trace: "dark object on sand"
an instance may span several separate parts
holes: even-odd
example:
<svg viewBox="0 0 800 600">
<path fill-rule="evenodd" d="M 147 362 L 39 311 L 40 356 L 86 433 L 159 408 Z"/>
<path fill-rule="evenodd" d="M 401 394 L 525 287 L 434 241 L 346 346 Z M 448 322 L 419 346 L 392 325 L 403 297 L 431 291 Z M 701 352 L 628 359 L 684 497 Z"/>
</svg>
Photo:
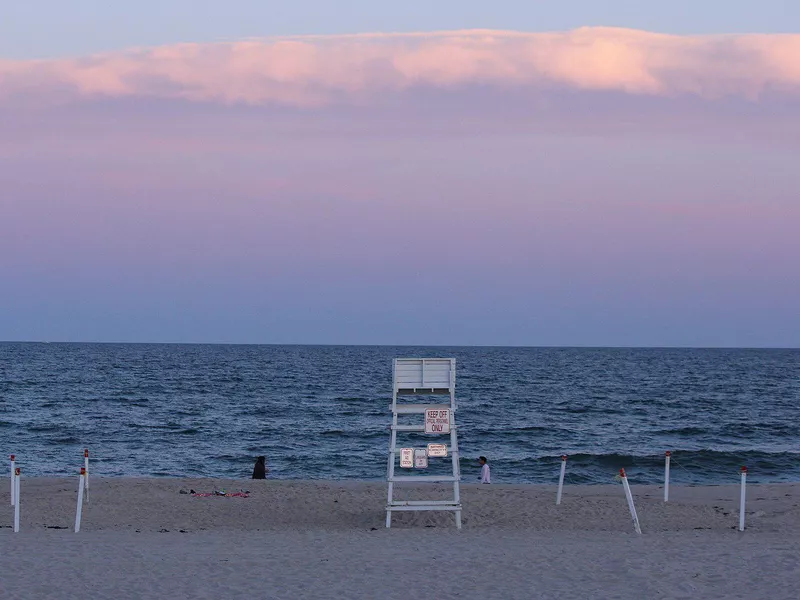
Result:
<svg viewBox="0 0 800 600">
<path fill-rule="evenodd" d="M 265 464 L 265 456 L 259 456 L 256 461 L 253 472 L 252 479 L 266 479 L 266 474 L 267 472 Z"/>
</svg>

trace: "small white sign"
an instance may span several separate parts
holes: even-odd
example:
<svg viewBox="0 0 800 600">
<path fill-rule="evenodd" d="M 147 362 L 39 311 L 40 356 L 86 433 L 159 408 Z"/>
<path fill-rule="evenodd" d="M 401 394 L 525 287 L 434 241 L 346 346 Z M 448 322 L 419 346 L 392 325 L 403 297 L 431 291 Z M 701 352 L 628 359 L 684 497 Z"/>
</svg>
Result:
<svg viewBox="0 0 800 600">
<path fill-rule="evenodd" d="M 427 445 L 427 455 L 430 457 L 447 457 L 448 453 L 446 444 L 437 444 L 431 443 Z"/>
<path fill-rule="evenodd" d="M 414 468 L 428 468 L 428 460 L 427 453 L 425 449 L 414 449 Z"/>
<path fill-rule="evenodd" d="M 400 468 L 412 468 L 414 465 L 414 449 L 410 448 L 402 448 L 400 452 Z"/>
<path fill-rule="evenodd" d="M 450 433 L 450 409 L 426 409 L 425 414 L 425 433 Z"/>
</svg>

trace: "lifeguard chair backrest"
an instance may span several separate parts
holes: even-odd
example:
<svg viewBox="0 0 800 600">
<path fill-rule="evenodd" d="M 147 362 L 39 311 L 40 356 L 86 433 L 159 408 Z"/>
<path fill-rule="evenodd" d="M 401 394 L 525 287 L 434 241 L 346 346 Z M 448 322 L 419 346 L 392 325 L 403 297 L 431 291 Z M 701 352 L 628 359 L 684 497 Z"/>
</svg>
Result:
<svg viewBox="0 0 800 600">
<path fill-rule="evenodd" d="M 407 358 L 396 358 L 393 363 L 393 383 L 395 391 L 399 393 L 449 393 L 455 388 L 455 358 L 427 358 L 423 359 Z"/>
</svg>

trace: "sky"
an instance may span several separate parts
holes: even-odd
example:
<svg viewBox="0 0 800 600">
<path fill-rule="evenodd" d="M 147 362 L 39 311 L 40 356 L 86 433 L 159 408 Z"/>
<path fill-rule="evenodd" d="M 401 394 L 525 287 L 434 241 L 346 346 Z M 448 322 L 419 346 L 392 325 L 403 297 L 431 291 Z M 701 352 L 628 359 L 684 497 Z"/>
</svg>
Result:
<svg viewBox="0 0 800 600">
<path fill-rule="evenodd" d="M 17 2 L 0 22 L 0 340 L 266 343 L 588 346 L 800 346 L 800 238 L 795 231 L 800 218 L 800 32 L 787 29 L 800 15 L 794 2 L 702 2 L 450 2 L 389 4 L 300 2 L 285 6 L 263 2 L 143 2 L 121 8 L 114 3 Z"/>
<path fill-rule="evenodd" d="M 366 0 L 295 0 L 291 2 L 263 0 L 140 0 L 134 3 L 91 0 L 68 2 L 61 0 L 27 0 L 5 3 L 0 20 L 0 56 L 8 58 L 50 58 L 137 47 L 189 42 L 237 41 L 243 38 L 308 34 L 336 34 L 374 32 L 409 32 L 466 29 L 508 29 L 526 31 L 560 31 L 586 26 L 610 26 L 679 34 L 760 33 L 796 33 L 800 19 L 800 4 L 792 0 L 673 0 L 666 2 L 643 0 L 423 0 L 386 1 Z"/>
</svg>

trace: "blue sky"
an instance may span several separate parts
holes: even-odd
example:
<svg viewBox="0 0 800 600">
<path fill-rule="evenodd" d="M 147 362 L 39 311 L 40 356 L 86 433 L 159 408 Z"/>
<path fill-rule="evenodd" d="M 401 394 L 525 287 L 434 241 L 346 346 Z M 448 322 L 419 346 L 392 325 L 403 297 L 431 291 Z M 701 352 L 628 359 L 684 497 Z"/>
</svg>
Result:
<svg viewBox="0 0 800 600">
<path fill-rule="evenodd" d="M 789 0 L 558 0 L 413 0 L 398 1 L 366 0 L 298 0 L 279 2 L 264 0 L 141 0 L 135 2 L 117 2 L 105 0 L 27 0 L 5 2 L 0 17 L 0 58 L 46 58 L 120 49 L 132 46 L 149 46 L 179 42 L 204 42 L 239 39 L 243 37 L 297 34 L 328 34 L 385 31 L 424 31 L 467 28 L 491 28 L 530 31 L 561 30 L 593 25 L 616 26 L 679 34 L 760 32 L 764 33 L 793 32 L 800 22 L 800 2 Z"/>
</svg>

